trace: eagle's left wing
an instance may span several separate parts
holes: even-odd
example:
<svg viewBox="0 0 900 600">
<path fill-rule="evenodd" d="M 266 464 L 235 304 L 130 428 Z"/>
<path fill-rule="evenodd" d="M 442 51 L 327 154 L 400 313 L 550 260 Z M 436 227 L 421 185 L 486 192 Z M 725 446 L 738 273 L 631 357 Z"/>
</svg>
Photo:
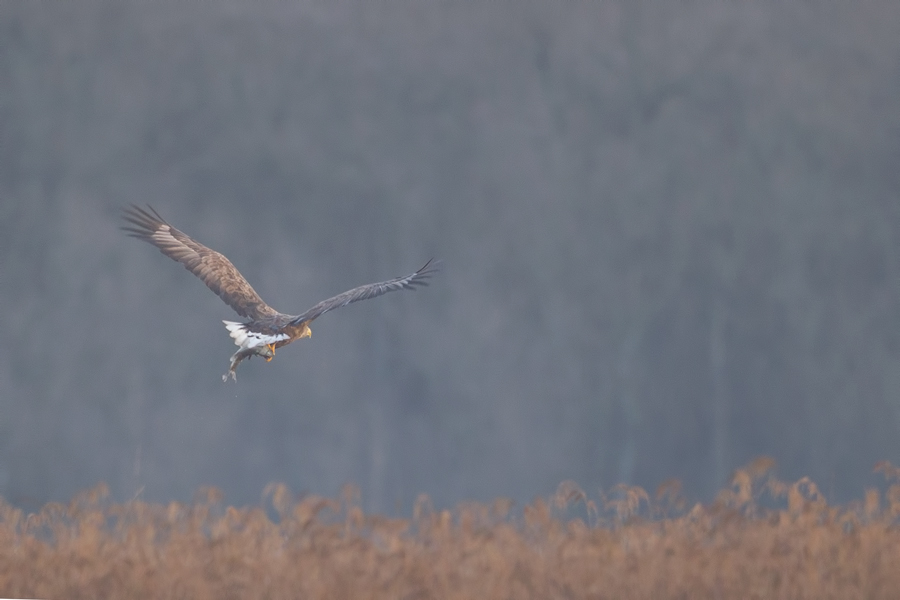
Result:
<svg viewBox="0 0 900 600">
<path fill-rule="evenodd" d="M 153 208 L 148 206 L 149 211 L 136 206 L 132 206 L 124 210 L 123 219 L 130 224 L 121 228 L 128 234 L 151 244 L 158 248 L 163 254 L 180 263 L 200 279 L 227 304 L 243 317 L 254 319 L 277 315 L 277 312 L 266 304 L 242 275 L 225 256 L 197 242 L 182 232 L 165 222 Z"/>
<path fill-rule="evenodd" d="M 369 284 L 352 289 L 327 300 L 320 302 L 302 314 L 292 319 L 290 325 L 297 325 L 304 322 L 310 322 L 327 312 L 336 308 L 342 307 L 354 302 L 374 298 L 392 291 L 405 289 L 414 290 L 419 286 L 427 286 L 429 278 L 441 268 L 441 262 L 431 259 L 424 266 L 414 273 L 382 282 Z"/>
</svg>

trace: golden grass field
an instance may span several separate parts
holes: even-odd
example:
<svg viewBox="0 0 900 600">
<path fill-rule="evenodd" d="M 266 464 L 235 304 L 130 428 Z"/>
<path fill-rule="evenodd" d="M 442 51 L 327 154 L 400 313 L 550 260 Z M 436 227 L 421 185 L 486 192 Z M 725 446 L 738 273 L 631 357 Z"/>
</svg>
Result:
<svg viewBox="0 0 900 600">
<path fill-rule="evenodd" d="M 867 489 L 862 500 L 839 506 L 827 504 L 811 480 L 784 483 L 771 476 L 772 460 L 760 459 L 735 474 L 732 484 L 711 505 L 686 506 L 675 483 L 662 486 L 653 498 L 640 488 L 620 486 L 593 500 L 571 483 L 563 483 L 555 495 L 514 511 L 511 501 L 462 505 L 451 511 L 434 511 L 426 497 L 420 499 L 410 520 L 364 514 L 351 487 L 338 500 L 315 497 L 293 498 L 284 486 L 270 486 L 265 493 L 267 507 L 225 507 L 218 491 L 205 489 L 192 504 L 111 503 L 103 486 L 75 498 L 68 506 L 53 503 L 30 515 L 7 504 L 0 505 L 0 596 L 39 598 L 173 598 L 222 600 L 231 598 L 444 599 L 817 598 L 853 599 L 896 598 L 900 593 L 900 469 L 882 462 L 877 468 L 887 481 L 882 490 Z"/>
</svg>

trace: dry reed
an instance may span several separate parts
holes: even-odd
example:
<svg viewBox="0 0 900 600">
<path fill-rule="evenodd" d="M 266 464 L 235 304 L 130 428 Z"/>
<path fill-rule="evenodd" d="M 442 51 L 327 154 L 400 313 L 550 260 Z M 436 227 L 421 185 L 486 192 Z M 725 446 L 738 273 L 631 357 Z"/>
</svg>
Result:
<svg viewBox="0 0 900 600">
<path fill-rule="evenodd" d="M 537 501 L 514 513 L 511 501 L 462 505 L 451 511 L 433 509 L 426 497 L 420 498 L 410 520 L 363 514 L 352 488 L 339 499 L 312 497 L 294 499 L 284 486 L 271 486 L 266 490 L 267 507 L 225 507 L 217 490 L 204 490 L 192 504 L 112 503 L 103 485 L 74 499 L 68 506 L 53 503 L 30 515 L 7 504 L 0 505 L 0 596 L 44 598 L 179 598 L 204 599 L 253 598 L 393 599 L 662 598 L 894 598 L 900 587 L 900 470 L 885 463 L 876 467 L 888 480 L 882 490 L 867 489 L 862 500 L 841 506 L 828 505 L 811 480 L 783 483 L 771 476 L 772 461 L 762 458 L 736 473 L 731 485 L 711 505 L 687 507 L 676 483 L 664 484 L 653 498 L 640 488 L 619 486 L 594 501 L 574 484 L 564 483 L 552 498 Z"/>
</svg>

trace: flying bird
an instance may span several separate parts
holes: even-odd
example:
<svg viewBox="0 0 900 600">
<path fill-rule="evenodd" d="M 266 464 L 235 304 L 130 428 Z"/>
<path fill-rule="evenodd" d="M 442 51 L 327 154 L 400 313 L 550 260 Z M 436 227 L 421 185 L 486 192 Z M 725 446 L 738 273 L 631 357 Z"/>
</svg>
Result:
<svg viewBox="0 0 900 600">
<path fill-rule="evenodd" d="M 232 355 L 228 371 L 222 377 L 224 382 L 229 377 L 236 380 L 236 368 L 243 359 L 258 355 L 271 362 L 277 349 L 298 339 L 311 336 L 310 323 L 327 312 L 354 302 L 374 298 L 395 290 L 414 290 L 419 286 L 427 286 L 429 277 L 438 271 L 440 264 L 432 259 L 414 273 L 386 281 L 360 286 L 318 303 L 305 312 L 296 316 L 280 313 L 266 304 L 241 274 L 225 256 L 197 242 L 169 224 L 149 205 L 147 210 L 133 205 L 123 211 L 123 219 L 129 224 L 122 227 L 129 235 L 152 244 L 168 257 L 180 263 L 202 281 L 239 315 L 245 318 L 245 322 L 222 321 L 239 349 Z"/>
</svg>

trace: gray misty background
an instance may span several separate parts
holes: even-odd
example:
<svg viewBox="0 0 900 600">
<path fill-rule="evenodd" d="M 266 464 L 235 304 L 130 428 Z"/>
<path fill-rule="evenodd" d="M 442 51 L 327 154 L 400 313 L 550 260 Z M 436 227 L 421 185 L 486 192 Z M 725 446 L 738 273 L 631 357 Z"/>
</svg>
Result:
<svg viewBox="0 0 900 600">
<path fill-rule="evenodd" d="M 267 482 L 284 481 L 295 491 L 331 495 L 353 481 L 369 510 L 406 511 L 420 492 L 442 506 L 505 495 L 523 503 L 571 478 L 592 494 L 623 481 L 649 488 L 678 477 L 690 497 L 709 500 L 735 468 L 762 454 L 776 458 L 782 478 L 811 476 L 834 501 L 860 496 L 878 460 L 900 461 L 900 8 L 895 0 L 855 2 L 310 2 L 0 2 L 0 494 L 21 506 L 62 499 L 104 480 L 120 499 L 187 500 L 202 485 L 219 486 L 231 503 L 257 503 Z M 182 267 L 119 231 L 118 211 L 129 203 L 152 204 L 175 226 L 228 256 L 273 307 L 294 314 L 348 287 L 411 272 L 433 255 L 445 259 L 445 272 L 423 291 L 390 295 L 328 314 L 313 325 L 314 336 L 279 351 L 274 361 L 243 363 L 236 384 L 220 381 L 234 347 L 220 321 L 236 315 Z"/>
</svg>

